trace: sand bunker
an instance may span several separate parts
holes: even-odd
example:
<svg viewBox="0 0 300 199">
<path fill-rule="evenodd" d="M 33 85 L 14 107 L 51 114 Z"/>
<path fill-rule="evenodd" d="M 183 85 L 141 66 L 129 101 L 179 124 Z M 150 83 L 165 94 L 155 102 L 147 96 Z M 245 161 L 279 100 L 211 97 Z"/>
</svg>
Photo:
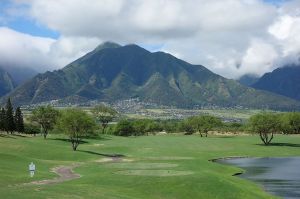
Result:
<svg viewBox="0 0 300 199">
<path fill-rule="evenodd" d="M 160 157 L 148 157 L 144 159 L 153 160 L 190 160 L 195 158 L 191 157 L 187 157 L 173 156 L 172 156 L 164 156 Z"/>
<path fill-rule="evenodd" d="M 131 159 L 130 159 L 118 157 L 106 157 L 108 158 L 103 158 L 95 161 L 95 162 L 102 163 L 117 162 L 131 162 L 135 160 Z"/>
<path fill-rule="evenodd" d="M 175 176 L 181 176 L 190 175 L 194 173 L 190 171 L 183 171 L 165 170 L 123 170 L 125 171 L 121 171 L 115 172 L 115 174 L 126 175 L 147 176 L 158 176 L 162 177 Z"/>
<path fill-rule="evenodd" d="M 99 147 L 100 146 L 104 146 L 104 144 L 94 144 L 91 146 Z"/>
</svg>

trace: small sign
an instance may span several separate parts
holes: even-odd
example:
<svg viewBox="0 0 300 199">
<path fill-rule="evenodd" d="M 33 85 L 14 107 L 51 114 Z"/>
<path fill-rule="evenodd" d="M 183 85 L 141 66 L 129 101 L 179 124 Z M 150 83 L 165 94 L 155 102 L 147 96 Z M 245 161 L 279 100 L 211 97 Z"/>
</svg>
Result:
<svg viewBox="0 0 300 199">
<path fill-rule="evenodd" d="M 31 177 L 33 177 L 35 172 L 35 170 L 36 168 L 34 163 L 32 161 L 29 165 L 30 178 Z"/>
</svg>

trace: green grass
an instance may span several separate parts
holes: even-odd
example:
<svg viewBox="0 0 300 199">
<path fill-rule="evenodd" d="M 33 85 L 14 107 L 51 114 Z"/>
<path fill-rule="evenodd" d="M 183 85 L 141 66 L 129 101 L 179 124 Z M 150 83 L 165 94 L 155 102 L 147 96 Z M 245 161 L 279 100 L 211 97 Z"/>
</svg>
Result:
<svg viewBox="0 0 300 199">
<path fill-rule="evenodd" d="M 237 172 L 241 172 L 240 168 L 218 164 L 208 160 L 228 156 L 253 156 L 257 157 L 274 156 L 300 156 L 299 146 L 300 136 L 276 136 L 273 142 L 295 144 L 283 146 L 261 146 L 258 136 L 216 137 L 201 138 L 197 136 L 185 136 L 179 135 L 157 136 L 133 137 L 127 138 L 110 136 L 106 136 L 101 139 L 91 139 L 79 146 L 79 151 L 73 152 L 70 143 L 64 141 L 60 135 L 52 135 L 46 141 L 39 137 L 24 137 L 14 136 L 6 137 L 0 136 L 0 188 L 1 198 L 113 198 L 162 198 L 166 199 L 173 198 L 203 198 L 207 199 L 212 198 L 228 199 L 241 198 L 245 199 L 249 198 L 276 198 L 267 193 L 259 186 L 246 180 L 231 175 Z M 50 172 L 51 168 L 60 165 L 69 165 L 75 162 L 84 162 L 74 172 L 81 174 L 81 178 L 57 184 L 47 185 L 35 185 L 23 186 L 22 184 L 30 181 L 55 178 L 56 174 Z M 123 154 L 128 162 L 95 162 L 106 157 L 99 154 Z M 31 160 L 38 166 L 36 174 L 32 180 L 27 170 Z"/>
</svg>

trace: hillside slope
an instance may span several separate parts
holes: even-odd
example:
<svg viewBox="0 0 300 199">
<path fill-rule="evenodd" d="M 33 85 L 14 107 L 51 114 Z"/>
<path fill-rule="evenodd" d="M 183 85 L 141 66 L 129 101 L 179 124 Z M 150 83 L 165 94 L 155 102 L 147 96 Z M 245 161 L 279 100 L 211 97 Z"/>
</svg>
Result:
<svg viewBox="0 0 300 199">
<path fill-rule="evenodd" d="M 282 95 L 298 100 L 300 100 L 300 65 L 297 66 L 295 65 L 291 66 L 288 66 L 281 68 L 276 69 L 270 73 L 267 73 L 260 78 L 253 86 L 254 88 L 268 91 Z"/>
<path fill-rule="evenodd" d="M 8 93 L 14 89 L 15 85 L 15 84 L 12 78 L 9 73 L 1 68 L 0 69 L 0 96 L 2 96 Z"/>
</svg>

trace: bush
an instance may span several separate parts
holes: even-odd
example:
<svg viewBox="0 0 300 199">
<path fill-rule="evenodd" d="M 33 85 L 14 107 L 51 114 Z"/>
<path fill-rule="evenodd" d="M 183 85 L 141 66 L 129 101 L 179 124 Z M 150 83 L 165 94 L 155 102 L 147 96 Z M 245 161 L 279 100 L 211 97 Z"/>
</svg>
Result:
<svg viewBox="0 0 300 199">
<path fill-rule="evenodd" d="M 284 113 L 280 115 L 281 128 L 283 133 L 286 134 L 299 134 L 300 132 L 300 113 L 298 112 L 292 112 L 288 113 Z"/>
<path fill-rule="evenodd" d="M 177 133 L 181 131 L 181 126 L 180 121 L 176 120 L 167 120 L 165 121 L 161 121 L 160 123 L 161 129 L 167 132 L 168 133 Z"/>
<path fill-rule="evenodd" d="M 104 134 L 113 135 L 117 135 L 115 130 L 116 126 L 116 124 L 109 124 L 107 128 L 106 129 Z M 101 129 L 101 133 L 102 135 L 102 131 Z"/>
<path fill-rule="evenodd" d="M 27 134 L 33 134 L 35 135 L 40 133 L 40 127 L 37 125 L 35 125 L 31 123 L 25 123 L 24 133 Z"/>
<path fill-rule="evenodd" d="M 148 133 L 156 132 L 161 131 L 161 129 L 160 125 L 156 121 L 149 119 L 140 119 L 142 120 L 137 120 L 133 121 L 134 133 L 134 135 L 138 136 L 141 135 L 148 135 Z"/>
<path fill-rule="evenodd" d="M 124 119 L 120 121 L 119 121 L 116 126 L 115 129 L 115 135 L 124 136 L 130 136 L 135 134 L 135 130 L 133 124 L 133 122 L 128 120 L 124 120 Z"/>
</svg>

